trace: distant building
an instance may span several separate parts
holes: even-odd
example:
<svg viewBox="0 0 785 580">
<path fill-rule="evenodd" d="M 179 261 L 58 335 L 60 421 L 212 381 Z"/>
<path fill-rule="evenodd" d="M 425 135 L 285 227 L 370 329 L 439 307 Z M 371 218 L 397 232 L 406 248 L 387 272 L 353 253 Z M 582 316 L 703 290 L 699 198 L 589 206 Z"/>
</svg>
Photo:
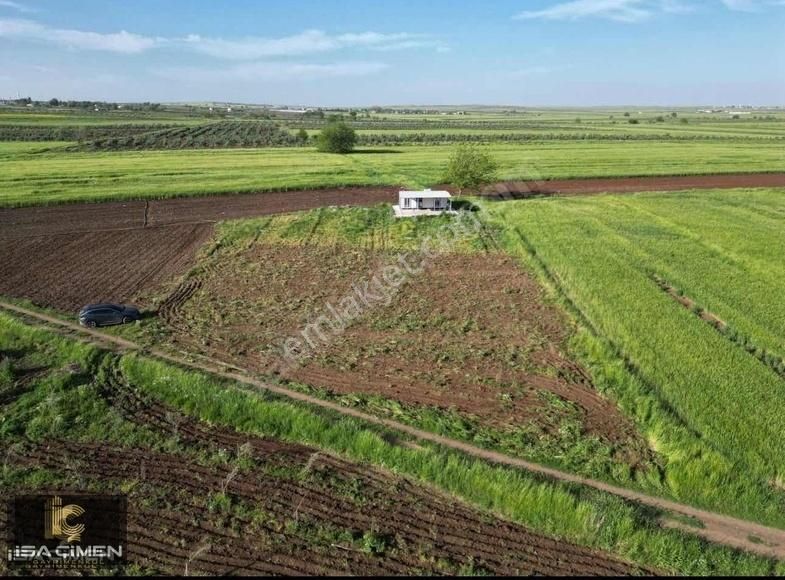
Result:
<svg viewBox="0 0 785 580">
<path fill-rule="evenodd" d="M 455 213 L 452 208 L 451 196 L 449 192 L 445 191 L 435 191 L 428 189 L 420 191 L 399 191 L 399 205 L 394 205 L 393 209 L 396 217 L 414 217 L 421 216 L 438 215 L 446 213 Z"/>
</svg>

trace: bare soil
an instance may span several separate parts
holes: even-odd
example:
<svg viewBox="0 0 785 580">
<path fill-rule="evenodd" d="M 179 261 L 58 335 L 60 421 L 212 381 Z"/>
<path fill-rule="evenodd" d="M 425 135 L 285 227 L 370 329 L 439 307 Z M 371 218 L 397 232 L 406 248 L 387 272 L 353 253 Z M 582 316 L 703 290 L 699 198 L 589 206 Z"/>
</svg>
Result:
<svg viewBox="0 0 785 580">
<path fill-rule="evenodd" d="M 15 208 L 0 208 L 0 238 L 134 228 L 179 223 L 210 223 L 222 220 L 292 212 L 328 206 L 365 205 L 396 201 L 398 187 L 348 187 L 333 189 L 309 190 L 178 198 L 160 200 L 72 204 Z M 490 186 L 484 191 L 486 195 L 522 197 L 534 195 L 579 195 L 605 192 L 616 193 L 675 190 L 698 188 L 785 187 L 785 173 L 659 177 L 578 179 L 542 181 L 509 181 Z"/>
<path fill-rule="evenodd" d="M 769 174 L 737 174 L 690 176 L 674 176 L 578 179 L 538 181 L 513 181 L 501 182 L 485 188 L 482 194 L 491 198 L 508 199 L 520 199 L 528 197 L 555 195 L 585 195 L 603 193 L 630 193 L 648 191 L 674 191 L 690 189 L 716 189 L 766 187 L 785 187 L 785 174 L 779 173 Z"/>
<path fill-rule="evenodd" d="M 177 198 L 143 201 L 68 204 L 61 205 L 14 208 L 0 208 L 0 239 L 92 231 L 119 230 L 176 224 L 209 223 L 225 220 L 293 212 L 330 206 L 361 206 L 397 200 L 397 187 L 355 187 L 350 188 L 327 189 Z"/>
<path fill-rule="evenodd" d="M 624 462 L 634 466 L 650 459 L 645 443 L 617 407 L 596 392 L 586 371 L 566 355 L 568 328 L 561 312 L 546 301 L 541 286 L 509 257 L 500 253 L 444 255 L 436 260 L 424 273 L 411 279 L 388 305 L 380 305 L 319 348 L 307 364 L 281 369 L 281 345 L 288 336 L 300 337 L 302 329 L 330 304 L 337 305 L 356 281 L 366 278 L 390 256 L 380 252 L 340 245 L 300 245 L 258 243 L 239 252 L 210 261 L 203 275 L 189 279 L 173 292 L 159 311 L 170 329 L 172 345 L 262 373 L 282 372 L 284 378 L 335 393 L 377 395 L 409 405 L 453 411 L 482 425 L 506 430 L 527 425 L 542 434 L 556 434 L 566 420 L 579 423 L 584 434 L 600 439 L 615 448 Z"/>
<path fill-rule="evenodd" d="M 16 298 L 27 299 L 36 304 L 65 311 L 73 311 L 88 303 L 105 302 L 129 302 L 141 291 L 152 288 L 186 272 L 192 264 L 197 251 L 212 233 L 212 227 L 206 223 L 159 228 L 155 227 L 120 231 L 97 231 L 81 233 L 15 238 L 0 238 L 0 294 Z"/>
</svg>

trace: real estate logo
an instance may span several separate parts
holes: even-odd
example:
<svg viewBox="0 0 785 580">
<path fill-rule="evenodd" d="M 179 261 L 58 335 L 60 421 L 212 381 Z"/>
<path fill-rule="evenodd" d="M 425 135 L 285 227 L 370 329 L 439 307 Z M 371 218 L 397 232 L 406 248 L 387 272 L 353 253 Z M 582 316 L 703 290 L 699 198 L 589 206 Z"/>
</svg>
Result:
<svg viewBox="0 0 785 580">
<path fill-rule="evenodd" d="M 72 569 L 79 570 L 101 568 L 118 565 L 126 562 L 126 500 L 124 496 L 108 495 L 64 494 L 59 493 L 47 495 L 30 495 L 16 497 L 9 502 L 8 509 L 9 518 L 7 559 L 10 565 L 31 569 Z"/>
<path fill-rule="evenodd" d="M 61 497 L 55 496 L 47 500 L 45 512 L 45 539 L 58 539 L 63 540 L 69 543 L 79 542 L 81 539 L 81 535 L 85 530 L 85 524 L 81 523 L 74 525 L 70 524 L 68 520 L 71 516 L 78 517 L 83 515 L 85 511 L 81 506 L 74 504 L 63 506 Z"/>
</svg>

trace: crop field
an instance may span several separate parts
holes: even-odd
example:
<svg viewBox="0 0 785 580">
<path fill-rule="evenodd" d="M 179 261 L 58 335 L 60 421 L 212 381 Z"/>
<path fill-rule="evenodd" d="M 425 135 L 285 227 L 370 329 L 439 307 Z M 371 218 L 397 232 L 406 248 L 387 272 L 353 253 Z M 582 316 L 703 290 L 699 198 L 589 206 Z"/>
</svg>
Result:
<svg viewBox="0 0 785 580">
<path fill-rule="evenodd" d="M 372 113 L 345 118 L 358 132 L 359 150 L 345 157 L 315 152 L 313 137 L 325 126 L 326 118 L 297 115 L 276 115 L 260 109 L 239 108 L 233 113 L 207 112 L 206 108 L 183 106 L 157 111 L 88 111 L 0 109 L 0 206 L 47 204 L 66 202 L 141 199 L 361 185 L 424 187 L 443 182 L 447 159 L 459 142 L 478 142 L 498 160 L 500 180 L 770 172 L 785 172 L 785 114 L 776 110 L 739 114 L 733 111 L 704 114 L 689 109 L 499 110 L 458 111 L 451 109 L 421 114 Z M 301 143 L 296 133 L 305 128 L 310 140 Z"/>
<path fill-rule="evenodd" d="M 134 301 L 141 306 L 148 306 L 142 296 L 174 281 L 193 265 L 198 251 L 212 235 L 214 222 L 221 220 L 285 213 L 330 205 L 366 205 L 394 199 L 394 191 L 388 188 L 363 188 L 279 193 L 138 202 L 0 209 L 0 295 L 27 300 L 39 306 L 71 313 L 86 303 L 109 301 Z"/>
<path fill-rule="evenodd" d="M 537 269 L 588 334 L 576 346 L 595 359 L 595 370 L 610 372 L 611 359 L 624 360 L 630 375 L 624 385 L 617 381 L 615 395 L 630 416 L 636 416 L 646 436 L 668 461 L 668 484 L 678 497 L 726 508 L 736 513 L 782 522 L 785 431 L 783 376 L 785 349 L 782 330 L 785 313 L 780 298 L 783 288 L 783 253 L 782 218 L 785 213 L 785 189 L 755 189 L 544 200 L 486 205 L 494 220 L 506 233 L 506 247 Z M 589 334 L 600 337 L 605 346 L 594 343 Z"/>
<path fill-rule="evenodd" d="M 47 204 L 62 202 L 161 198 L 177 196 L 360 185 L 426 186 L 443 182 L 447 160 L 455 147 L 446 145 L 369 148 L 347 155 L 323 154 L 309 148 L 104 152 L 71 152 L 62 147 L 36 153 L 45 143 L 37 143 L 33 151 L 19 150 L 18 143 L 2 143 L 0 149 L 4 172 L 0 176 L 0 206 Z M 534 143 L 527 145 L 495 143 L 487 147 L 500 164 L 499 179 L 538 178 L 547 179 L 601 176 L 681 175 L 720 173 L 785 171 L 785 150 L 780 143 L 690 142 L 587 142 L 566 141 Z"/>
</svg>

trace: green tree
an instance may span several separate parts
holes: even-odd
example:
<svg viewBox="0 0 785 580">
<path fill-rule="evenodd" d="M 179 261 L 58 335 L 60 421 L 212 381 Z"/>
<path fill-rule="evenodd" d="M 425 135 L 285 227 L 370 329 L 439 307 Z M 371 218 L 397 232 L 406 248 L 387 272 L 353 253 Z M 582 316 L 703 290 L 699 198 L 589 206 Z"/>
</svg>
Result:
<svg viewBox="0 0 785 580">
<path fill-rule="evenodd" d="M 498 166 L 495 160 L 486 152 L 474 145 L 468 144 L 458 145 L 449 160 L 445 180 L 457 188 L 461 194 L 466 190 L 478 190 L 482 185 L 495 181 Z"/>
<path fill-rule="evenodd" d="M 297 134 L 297 140 L 303 145 L 307 144 L 309 137 L 308 132 L 303 128 L 301 128 Z"/>
<path fill-rule="evenodd" d="M 317 139 L 317 147 L 319 151 L 323 152 L 344 154 L 352 151 L 356 143 L 357 137 L 353 129 L 343 122 L 332 122 L 325 127 L 320 133 Z"/>
</svg>

